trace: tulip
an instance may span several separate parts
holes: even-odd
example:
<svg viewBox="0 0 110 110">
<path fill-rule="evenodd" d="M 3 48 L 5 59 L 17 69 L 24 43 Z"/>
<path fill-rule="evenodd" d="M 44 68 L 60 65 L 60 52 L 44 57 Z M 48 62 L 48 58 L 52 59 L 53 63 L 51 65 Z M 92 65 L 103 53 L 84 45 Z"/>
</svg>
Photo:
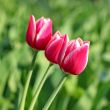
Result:
<svg viewBox="0 0 110 110">
<path fill-rule="evenodd" d="M 60 65 L 60 66 L 65 72 L 76 75 L 80 74 L 85 68 L 87 64 L 88 60 L 89 45 L 89 41 L 84 41 L 79 38 L 78 39 L 70 41 L 68 44 L 65 54 L 64 59 L 63 59 L 61 64 Z"/>
<path fill-rule="evenodd" d="M 62 62 L 66 49 L 68 40 L 68 36 L 66 35 L 61 35 L 61 33 L 57 31 L 53 36 L 49 43 L 48 44 L 45 51 L 45 55 L 49 61 L 51 61 L 53 63 L 60 64 Z"/>
<path fill-rule="evenodd" d="M 35 20 L 34 16 L 33 15 L 31 16 L 30 17 L 29 23 L 26 35 L 26 40 L 29 45 L 33 48 L 39 50 L 45 50 L 46 47 L 52 36 L 52 23 L 51 19 L 47 18 L 46 20 L 44 17 L 42 17 L 36 21 Z"/>
</svg>

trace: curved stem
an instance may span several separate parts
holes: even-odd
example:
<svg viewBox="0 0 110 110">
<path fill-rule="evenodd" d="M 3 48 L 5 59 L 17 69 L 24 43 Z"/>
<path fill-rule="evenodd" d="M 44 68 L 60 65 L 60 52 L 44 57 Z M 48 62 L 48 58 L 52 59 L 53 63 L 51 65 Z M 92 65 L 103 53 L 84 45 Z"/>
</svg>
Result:
<svg viewBox="0 0 110 110">
<path fill-rule="evenodd" d="M 30 81 L 32 75 L 35 62 L 35 61 L 38 51 L 37 52 L 35 51 L 32 61 L 29 72 L 27 78 L 24 88 L 23 94 L 21 98 L 20 107 L 19 105 L 19 110 L 24 110 L 26 97 L 29 85 Z"/>
<path fill-rule="evenodd" d="M 29 110 L 33 110 L 33 109 L 38 97 L 41 90 L 49 74 L 48 73 L 49 68 L 54 64 L 52 64 L 50 63 L 46 71 L 43 76 L 43 77 L 40 82 L 36 91 L 32 99 L 31 103 L 29 107 Z"/>
<path fill-rule="evenodd" d="M 52 103 L 59 91 L 63 85 L 67 78 L 67 75 L 65 75 L 61 80 L 58 85 L 58 86 L 53 92 L 47 101 L 42 110 L 48 110 L 48 109 Z"/>
</svg>

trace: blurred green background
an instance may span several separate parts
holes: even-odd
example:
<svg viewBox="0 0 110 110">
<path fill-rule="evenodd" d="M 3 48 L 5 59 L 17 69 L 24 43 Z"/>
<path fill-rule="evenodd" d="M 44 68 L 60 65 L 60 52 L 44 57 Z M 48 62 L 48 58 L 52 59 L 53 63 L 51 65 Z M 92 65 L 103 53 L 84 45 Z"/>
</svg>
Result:
<svg viewBox="0 0 110 110">
<path fill-rule="evenodd" d="M 85 70 L 81 75 L 77 76 L 70 76 L 57 96 L 51 106 L 49 110 L 110 110 L 110 0 L 0 0 L 0 110 L 18 110 L 18 104 L 22 94 L 29 67 L 32 59 L 33 53 L 32 49 L 26 44 L 25 39 L 25 35 L 30 15 L 34 15 L 36 19 L 40 18 L 42 16 L 46 17 L 50 17 L 53 21 L 53 34 L 57 29 L 63 34 L 67 33 L 70 39 L 76 38 L 80 36 L 82 39 L 91 41 L 89 57 L 89 61 L 87 66 Z M 63 74 L 57 65 L 54 65 L 48 72 L 52 73 L 46 82 L 40 94 L 38 102 L 36 103 L 35 110 L 41 110 L 43 106 L 63 75 Z M 27 110 L 29 104 L 42 76 L 46 69 L 49 63 L 46 59 L 43 52 L 39 52 L 37 57 L 35 69 L 31 82 L 27 97 L 25 110 Z"/>
</svg>

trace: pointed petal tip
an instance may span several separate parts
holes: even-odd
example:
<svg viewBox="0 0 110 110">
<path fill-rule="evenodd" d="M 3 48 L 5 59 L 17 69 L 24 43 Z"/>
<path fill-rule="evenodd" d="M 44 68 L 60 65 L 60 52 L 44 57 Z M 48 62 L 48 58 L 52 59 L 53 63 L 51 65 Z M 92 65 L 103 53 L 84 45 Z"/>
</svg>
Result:
<svg viewBox="0 0 110 110">
<path fill-rule="evenodd" d="M 35 17 L 32 15 L 31 14 L 29 21 L 30 24 L 28 25 L 35 25 Z"/>
<path fill-rule="evenodd" d="M 69 42 L 69 38 L 67 34 L 64 34 L 63 37 L 64 37 L 64 41 Z"/>
<path fill-rule="evenodd" d="M 44 19 L 44 16 L 42 16 L 41 19 Z"/>
<path fill-rule="evenodd" d="M 76 40 L 76 43 L 77 41 L 80 45 L 81 47 L 83 45 L 83 41 L 79 36 Z"/>
<path fill-rule="evenodd" d="M 61 34 L 60 31 L 57 31 L 54 33 Z"/>
<path fill-rule="evenodd" d="M 89 45 L 90 45 L 90 41 L 86 41 Z"/>
<path fill-rule="evenodd" d="M 46 23 L 48 23 L 52 24 L 52 20 L 50 18 L 46 18 L 42 17 L 41 19 Z"/>
<path fill-rule="evenodd" d="M 86 44 L 90 45 L 90 41 L 89 40 L 85 41 L 84 41 L 79 37 L 75 40 L 77 41 L 81 44 L 79 45 Z"/>
<path fill-rule="evenodd" d="M 84 41 L 79 37 L 75 40 L 82 41 Z"/>
<path fill-rule="evenodd" d="M 54 37 L 61 37 L 62 36 L 60 32 L 58 31 L 56 31 L 53 36 Z"/>
<path fill-rule="evenodd" d="M 33 13 L 30 17 L 34 17 Z"/>
<path fill-rule="evenodd" d="M 84 41 L 84 44 L 90 46 L 90 41 Z"/>
<path fill-rule="evenodd" d="M 30 20 L 36 21 L 35 20 L 35 19 L 34 15 L 32 15 L 30 16 Z"/>
</svg>

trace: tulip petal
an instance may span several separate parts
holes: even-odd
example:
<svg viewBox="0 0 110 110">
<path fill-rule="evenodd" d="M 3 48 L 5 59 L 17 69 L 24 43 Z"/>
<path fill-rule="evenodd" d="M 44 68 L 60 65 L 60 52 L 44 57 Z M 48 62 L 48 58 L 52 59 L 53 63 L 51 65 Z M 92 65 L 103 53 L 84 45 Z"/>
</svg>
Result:
<svg viewBox="0 0 110 110">
<path fill-rule="evenodd" d="M 77 48 L 80 47 L 80 43 L 76 40 L 70 40 L 72 41 L 68 42 L 67 46 L 68 44 L 68 46 L 66 50 L 64 58 L 72 51 Z"/>
<path fill-rule="evenodd" d="M 35 48 L 39 50 L 40 48 L 40 50 L 44 50 L 46 47 L 52 36 L 52 21 L 49 19 L 48 18 L 46 22 L 41 29 L 36 37 L 35 42 Z"/>
<path fill-rule="evenodd" d="M 34 47 L 34 41 L 36 32 L 36 28 L 35 19 L 33 15 L 31 16 L 30 17 L 29 23 L 26 35 L 26 40 L 28 44 L 32 47 Z"/>
<path fill-rule="evenodd" d="M 36 33 L 37 35 L 44 24 L 44 17 L 42 17 L 36 21 Z"/>
<path fill-rule="evenodd" d="M 73 41 L 68 42 L 67 46 L 68 44 L 68 46 L 65 53 L 65 57 L 74 49 L 75 41 L 76 40 L 71 40 Z"/>
<path fill-rule="evenodd" d="M 46 48 L 45 55 L 47 58 L 49 60 L 54 63 L 57 63 L 58 56 L 60 51 L 61 46 L 63 42 L 62 39 L 58 39 L 54 40 L 51 44 L 47 46 L 49 48 Z"/>
<path fill-rule="evenodd" d="M 67 44 L 69 40 L 67 35 L 64 35 L 62 39 L 63 39 L 63 42 L 58 56 L 58 63 L 59 65 L 62 61 L 65 55 L 66 47 L 67 49 Z"/>
<path fill-rule="evenodd" d="M 47 46 L 51 45 L 52 42 L 57 39 L 61 39 L 60 38 L 61 35 L 59 31 L 55 32 L 55 33 L 49 42 Z"/>
</svg>

